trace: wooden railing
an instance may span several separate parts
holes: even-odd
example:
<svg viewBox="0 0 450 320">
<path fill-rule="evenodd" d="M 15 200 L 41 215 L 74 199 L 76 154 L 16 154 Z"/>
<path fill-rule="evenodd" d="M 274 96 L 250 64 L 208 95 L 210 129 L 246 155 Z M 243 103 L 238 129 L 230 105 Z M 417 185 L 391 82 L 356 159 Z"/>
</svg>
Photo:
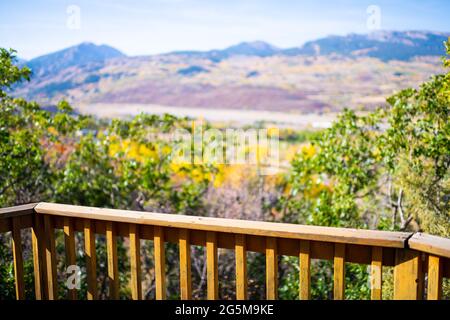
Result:
<svg viewBox="0 0 450 320">
<path fill-rule="evenodd" d="M 132 299 L 142 299 L 140 252 L 140 239 L 153 240 L 155 273 L 155 299 L 166 299 L 165 276 L 165 242 L 179 244 L 180 278 L 180 299 L 191 299 L 191 245 L 206 247 L 207 279 L 207 299 L 219 299 L 218 256 L 218 247 L 235 250 L 236 272 L 236 299 L 247 299 L 247 279 L 246 252 L 251 251 L 265 254 L 266 268 L 266 299 L 278 299 L 278 255 L 299 256 L 299 299 L 310 299 L 311 259 L 331 260 L 334 266 L 333 279 L 333 299 L 345 299 L 345 263 L 370 264 L 371 299 L 378 300 L 382 298 L 382 268 L 387 266 L 394 267 L 393 287 L 395 299 L 442 299 L 442 279 L 450 277 L 450 239 L 442 238 L 419 233 L 394 232 L 337 228 L 190 216 L 85 207 L 41 202 L 40 203 L 0 209 L 0 233 L 11 232 L 16 294 L 16 299 L 25 299 L 21 229 L 31 228 L 35 292 L 36 299 L 57 299 L 57 278 L 55 244 L 55 228 L 64 230 L 66 260 L 68 265 L 76 264 L 75 232 L 84 232 L 84 255 L 86 259 L 87 283 L 87 299 L 98 299 L 97 291 L 95 234 L 106 234 L 107 274 L 109 281 L 109 294 L 111 299 L 119 299 L 119 279 L 117 245 L 117 236 L 128 237 L 130 245 L 131 287 Z M 77 290 L 71 289 L 68 295 L 69 299 L 77 299 Z"/>
</svg>

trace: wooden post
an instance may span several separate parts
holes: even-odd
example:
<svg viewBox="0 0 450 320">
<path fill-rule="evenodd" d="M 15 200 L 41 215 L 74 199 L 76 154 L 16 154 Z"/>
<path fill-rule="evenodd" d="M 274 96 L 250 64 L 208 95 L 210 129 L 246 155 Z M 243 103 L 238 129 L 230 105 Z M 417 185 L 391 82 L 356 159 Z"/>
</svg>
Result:
<svg viewBox="0 0 450 320">
<path fill-rule="evenodd" d="M 299 281 L 300 289 L 299 296 L 300 300 L 310 300 L 310 242 L 306 240 L 305 241 L 301 240 L 300 242 L 299 265 L 300 263 L 299 270 L 300 268 L 299 275 Z"/>
<path fill-rule="evenodd" d="M 33 214 L 32 239 L 33 262 L 34 272 L 35 294 L 36 300 L 42 300 L 46 298 L 45 295 L 48 289 L 45 289 L 46 283 L 45 272 L 46 268 L 45 263 L 45 245 L 42 216 L 37 214 Z"/>
<path fill-rule="evenodd" d="M 266 251 L 265 249 L 266 255 L 266 296 L 267 300 L 276 300 L 278 296 L 278 270 L 277 247 L 277 242 L 276 238 L 268 237 L 266 239 Z"/>
<path fill-rule="evenodd" d="M 154 228 L 154 248 L 155 270 L 156 293 L 155 295 L 157 300 L 166 300 L 166 294 L 165 271 L 165 256 L 164 235 L 164 231 L 162 227 L 156 226 Z"/>
<path fill-rule="evenodd" d="M 343 300 L 345 297 L 345 244 L 339 243 L 335 243 L 334 258 L 334 275 L 333 273 L 334 281 L 334 300 Z"/>
<path fill-rule="evenodd" d="M 382 247 L 372 247 L 372 257 L 370 273 L 371 295 L 371 300 L 382 300 L 382 256 L 383 250 L 382 252 Z"/>
<path fill-rule="evenodd" d="M 117 300 L 119 299 L 119 279 L 118 268 L 117 245 L 116 228 L 114 222 L 108 221 L 106 224 L 106 230 L 107 252 L 108 272 L 109 284 L 109 295 L 110 299 Z"/>
<path fill-rule="evenodd" d="M 236 271 L 236 300 L 247 300 L 247 272 L 246 249 L 246 239 L 245 235 L 241 234 L 235 234 L 235 249 Z"/>
<path fill-rule="evenodd" d="M 84 250 L 86 261 L 87 283 L 87 300 L 95 300 L 98 298 L 97 287 L 96 261 L 96 254 L 95 235 L 94 231 L 93 224 L 90 220 L 86 219 L 84 222 Z"/>
<path fill-rule="evenodd" d="M 420 259 L 420 255 L 417 251 L 406 249 L 396 249 L 394 273 L 394 300 L 417 300 L 419 297 L 419 285 Z"/>
<path fill-rule="evenodd" d="M 75 241 L 75 237 L 73 223 L 72 219 L 65 216 L 64 221 L 64 227 L 63 227 L 65 243 L 66 263 L 66 267 L 73 265 L 76 265 L 76 256 Z M 73 300 L 77 299 L 77 288 L 73 288 L 68 290 L 68 299 Z"/>
<path fill-rule="evenodd" d="M 130 224 L 129 227 L 130 254 L 131 280 L 130 278 L 131 283 L 131 287 L 132 297 L 133 300 L 141 300 L 142 298 L 141 270 L 140 249 L 140 245 L 139 226 L 135 224 Z"/>
<path fill-rule="evenodd" d="M 13 252 L 14 272 L 15 283 L 16 299 L 19 300 L 24 300 L 25 298 L 24 276 L 23 263 L 22 247 L 21 238 L 21 232 L 20 217 L 12 218 L 12 248 Z"/>
<path fill-rule="evenodd" d="M 189 230 L 185 229 L 180 229 L 179 234 L 179 244 L 180 266 L 180 292 L 182 300 L 191 300 L 191 264 L 190 247 L 190 243 Z"/>
<path fill-rule="evenodd" d="M 46 278 L 47 282 L 46 288 L 47 290 L 46 296 L 49 300 L 53 300 L 57 299 L 58 290 L 57 281 L 56 264 L 55 241 L 55 234 L 52 217 L 46 214 L 44 217 L 45 241 Z"/>
<path fill-rule="evenodd" d="M 218 253 L 217 246 L 217 238 L 215 232 L 207 232 L 206 239 L 207 263 L 207 296 L 208 300 L 215 300 L 219 298 L 218 291 L 218 272 L 217 257 Z"/>
<path fill-rule="evenodd" d="M 442 296 L 442 291 L 443 263 L 443 259 L 437 256 L 429 255 L 428 260 L 428 277 L 427 300 L 440 300 Z"/>
</svg>

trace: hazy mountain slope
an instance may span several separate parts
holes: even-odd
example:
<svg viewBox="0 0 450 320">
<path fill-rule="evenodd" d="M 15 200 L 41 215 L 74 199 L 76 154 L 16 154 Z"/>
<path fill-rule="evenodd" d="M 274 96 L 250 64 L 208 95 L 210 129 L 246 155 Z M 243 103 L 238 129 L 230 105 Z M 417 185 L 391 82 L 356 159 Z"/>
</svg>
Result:
<svg viewBox="0 0 450 320">
<path fill-rule="evenodd" d="M 337 54 L 347 56 L 366 56 L 378 58 L 385 61 L 392 60 L 408 60 L 416 56 L 434 56 L 443 54 L 443 42 L 447 40 L 450 34 L 448 33 L 417 31 L 396 32 L 392 31 L 381 31 L 365 35 L 356 34 L 352 34 L 345 36 L 331 36 L 306 43 L 300 48 L 289 49 L 282 51 L 286 54 L 293 55 L 322 55 Z"/>
<path fill-rule="evenodd" d="M 295 48 L 281 49 L 263 41 L 245 42 L 220 50 L 202 51 L 183 51 L 168 53 L 171 54 L 210 59 L 213 61 L 218 61 L 235 56 L 254 56 L 265 57 L 275 55 L 326 55 L 335 54 L 349 57 L 354 56 L 366 56 L 378 58 L 385 61 L 392 60 L 408 60 L 416 56 L 429 56 L 442 55 L 443 51 L 443 42 L 447 40 L 450 35 L 449 33 L 422 31 L 380 31 L 367 34 L 351 34 L 344 36 L 330 36 L 305 43 L 302 47 Z"/>
<path fill-rule="evenodd" d="M 202 52 L 189 51 L 149 56 L 127 57 L 111 47 L 83 44 L 28 61 L 35 72 L 31 82 L 17 88 L 17 94 L 50 106 L 60 99 L 66 99 L 75 105 L 82 103 L 142 103 L 188 107 L 248 109 L 305 112 L 318 112 L 337 111 L 344 107 L 359 108 L 371 108 L 384 102 L 385 97 L 402 88 L 414 86 L 428 79 L 431 75 L 442 72 L 439 56 L 444 52 L 443 45 L 438 43 L 444 39 L 442 34 L 425 32 L 382 32 L 368 35 L 351 35 L 344 37 L 330 37 L 307 43 L 301 48 L 286 50 L 279 49 L 263 42 L 242 43 L 225 49 Z"/>
<path fill-rule="evenodd" d="M 255 56 L 262 57 L 271 56 L 275 54 L 280 53 L 282 50 L 268 43 L 261 41 L 256 41 L 252 42 L 243 42 L 229 47 L 221 50 L 199 51 L 180 51 L 172 52 L 165 55 L 175 55 L 193 57 L 201 58 L 205 59 L 209 59 L 216 62 L 235 56 Z"/>
<path fill-rule="evenodd" d="M 368 108 L 384 103 L 385 97 L 402 88 L 418 85 L 430 76 L 443 71 L 438 57 L 417 59 L 409 61 L 394 61 L 384 62 L 378 59 L 365 57 L 352 58 L 338 57 L 277 56 L 265 57 L 234 57 L 218 62 L 213 62 L 208 59 L 154 56 L 156 57 L 123 58 L 107 60 L 105 65 L 97 70 L 73 67 L 60 72 L 57 77 L 33 79 L 27 86 L 20 88 L 17 94 L 31 99 L 35 99 L 44 104 L 52 104 L 61 99 L 66 99 L 75 105 L 82 103 L 143 103 L 187 107 L 248 109 L 305 112 L 320 112 L 337 111 L 344 107 L 359 108 Z M 207 72 L 184 73 L 190 66 L 198 66 Z"/>
<path fill-rule="evenodd" d="M 124 57 L 125 55 L 115 48 L 105 45 L 97 45 L 87 42 L 85 42 L 68 48 L 36 58 L 24 63 L 32 70 L 35 77 L 44 76 L 49 74 L 53 74 L 70 67 L 79 66 L 77 67 L 98 63 L 102 63 L 108 59 L 120 57 Z"/>
</svg>

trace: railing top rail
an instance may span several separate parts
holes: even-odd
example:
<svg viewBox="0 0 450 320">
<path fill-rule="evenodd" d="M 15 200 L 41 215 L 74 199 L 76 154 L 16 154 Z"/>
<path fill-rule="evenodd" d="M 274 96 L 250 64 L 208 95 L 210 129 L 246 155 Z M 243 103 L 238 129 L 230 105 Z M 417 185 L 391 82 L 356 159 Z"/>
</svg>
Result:
<svg viewBox="0 0 450 320">
<path fill-rule="evenodd" d="M 406 241 L 413 233 L 340 228 L 303 225 L 281 223 L 205 217 L 135 211 L 79 206 L 40 202 L 33 208 L 37 213 L 61 216 L 92 219 L 146 225 L 151 225 L 209 231 L 286 238 L 365 245 L 387 247 L 404 248 Z"/>
<path fill-rule="evenodd" d="M 421 233 L 379 231 L 375 230 L 340 228 L 303 225 L 280 223 L 205 217 L 123 210 L 100 208 L 40 202 L 4 208 L 0 208 L 0 219 L 14 217 L 36 213 L 70 217 L 139 224 L 144 225 L 154 225 L 168 227 L 183 228 L 194 230 L 210 231 L 294 239 L 343 243 L 386 247 L 403 248 L 408 246 L 412 249 L 443 257 L 450 258 L 450 239 Z"/>
<path fill-rule="evenodd" d="M 31 204 L 27 204 L 10 207 L 2 208 L 0 208 L 0 219 L 19 216 L 24 215 L 31 214 L 35 212 L 34 209 L 37 204 L 38 203 L 29 203 Z"/>
<path fill-rule="evenodd" d="M 450 258 L 450 239 L 426 234 L 422 233 L 416 233 L 409 239 L 408 243 L 409 247 L 416 250 L 436 255 L 448 258 Z"/>
</svg>

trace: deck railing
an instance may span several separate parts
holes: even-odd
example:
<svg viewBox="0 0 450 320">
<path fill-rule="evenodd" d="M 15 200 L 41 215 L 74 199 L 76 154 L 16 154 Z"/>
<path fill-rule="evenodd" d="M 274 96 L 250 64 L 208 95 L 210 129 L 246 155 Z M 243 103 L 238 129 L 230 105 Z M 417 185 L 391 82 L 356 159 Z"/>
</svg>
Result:
<svg viewBox="0 0 450 320">
<path fill-rule="evenodd" d="M 442 238 L 419 233 L 395 232 L 323 227 L 191 216 L 96 208 L 42 202 L 32 204 L 0 209 L 0 233 L 11 232 L 16 294 L 16 299 L 25 299 L 21 229 L 31 228 L 35 291 L 35 299 L 56 299 L 58 290 L 55 245 L 55 228 L 64 230 L 66 260 L 68 265 L 76 264 L 75 232 L 84 232 L 84 255 L 86 259 L 87 283 L 87 299 L 98 299 L 97 291 L 95 234 L 106 234 L 107 274 L 109 281 L 109 294 L 111 299 L 119 299 L 119 279 L 117 245 L 117 237 L 129 237 L 132 299 L 142 299 L 140 252 L 140 239 L 153 240 L 155 273 L 155 299 L 166 299 L 165 276 L 165 242 L 179 244 L 180 278 L 180 299 L 191 299 L 191 245 L 206 247 L 207 281 L 207 299 L 218 299 L 218 247 L 235 250 L 236 276 L 236 299 L 247 299 L 247 280 L 246 253 L 251 251 L 265 254 L 266 274 L 266 299 L 277 299 L 278 287 L 278 255 L 299 256 L 299 299 L 310 299 L 311 259 L 322 259 L 333 261 L 333 299 L 345 299 L 345 263 L 370 264 L 371 299 L 379 301 L 382 297 L 382 266 L 394 267 L 393 288 L 393 299 L 442 299 L 442 279 L 450 277 L 450 239 Z M 77 299 L 76 289 L 71 289 L 68 295 L 69 299 Z"/>
</svg>

